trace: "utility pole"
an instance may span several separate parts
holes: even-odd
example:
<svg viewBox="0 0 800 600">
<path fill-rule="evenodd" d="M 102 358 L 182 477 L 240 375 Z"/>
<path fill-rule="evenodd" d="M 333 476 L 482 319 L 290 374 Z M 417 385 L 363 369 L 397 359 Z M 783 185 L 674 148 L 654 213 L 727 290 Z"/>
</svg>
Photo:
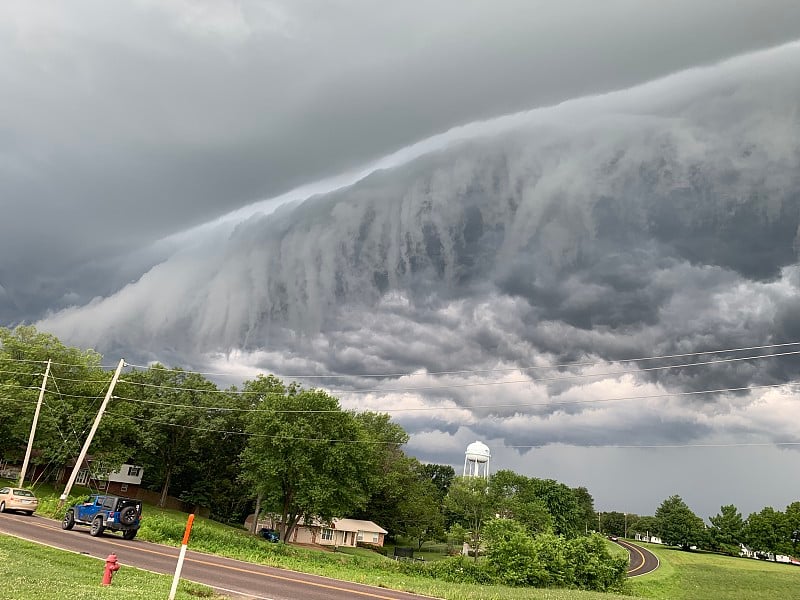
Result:
<svg viewBox="0 0 800 600">
<path fill-rule="evenodd" d="M 627 538 L 627 514 L 625 511 L 624 516 L 624 538 Z"/>
<path fill-rule="evenodd" d="M 110 399 L 122 369 L 125 365 L 124 359 L 120 359 L 119 363 L 110 383 L 108 390 L 102 403 L 91 429 L 78 458 L 65 488 L 59 499 L 58 510 L 61 509 L 69 494 L 85 458 L 94 435 L 99 425 L 100 421 Z"/>
<path fill-rule="evenodd" d="M 598 511 L 598 533 L 601 533 L 601 513 L 602 512 Z"/>
<path fill-rule="evenodd" d="M 36 429 L 47 381 L 51 364 L 51 359 L 49 359 L 47 363 L 45 373 L 43 378 L 37 403 L 34 415 L 23 465 L 20 474 L 19 487 L 23 487 L 23 484 L 30 458 Z"/>
</svg>

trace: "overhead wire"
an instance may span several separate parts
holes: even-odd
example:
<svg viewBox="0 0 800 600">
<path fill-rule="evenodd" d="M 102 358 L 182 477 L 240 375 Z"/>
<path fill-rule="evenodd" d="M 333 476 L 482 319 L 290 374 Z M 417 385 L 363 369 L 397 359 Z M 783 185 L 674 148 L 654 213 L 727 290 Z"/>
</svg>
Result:
<svg viewBox="0 0 800 600">
<path fill-rule="evenodd" d="M 201 431 L 231 435 L 298 441 L 333 443 L 361 444 L 378 445 L 382 444 L 405 445 L 395 441 L 385 440 L 355 440 L 324 438 L 314 438 L 255 433 L 246 431 L 224 430 L 185 425 L 140 417 L 131 417 L 126 415 L 116 414 L 116 416 L 125 417 L 142 422 L 150 422 L 163 425 Z M 777 441 L 775 442 L 707 443 L 668 444 L 643 444 L 639 445 L 633 444 L 588 444 L 579 447 L 590 448 L 650 449 L 705 448 L 763 447 L 782 446 L 800 446 L 800 441 Z M 504 447 L 514 449 L 530 449 L 541 448 L 544 444 L 530 445 L 516 445 L 505 445 Z"/>
<path fill-rule="evenodd" d="M 709 354 L 719 354 L 735 352 L 784 347 L 800 345 L 799 341 L 744 347 L 702 351 L 674 354 L 579 362 L 521 367 L 508 367 L 485 369 L 467 369 L 447 371 L 420 372 L 370 373 L 358 373 L 329 375 L 309 374 L 281 374 L 273 373 L 276 377 L 286 379 L 358 378 L 383 378 L 417 376 L 423 375 L 427 376 L 520 371 L 565 368 L 580 366 L 590 366 L 612 362 L 635 362 L 679 358 Z M 232 377 L 232 373 L 192 371 L 179 368 L 172 368 L 141 365 L 126 363 L 126 366 L 137 368 L 222 377 Z"/>
<path fill-rule="evenodd" d="M 800 354 L 800 350 L 787 352 L 718 359 L 673 365 L 668 365 L 594 373 L 585 373 L 554 377 L 520 379 L 516 380 L 486 381 L 455 384 L 447 384 L 432 386 L 422 386 L 398 388 L 380 388 L 341 390 L 327 390 L 332 394 L 347 394 L 386 393 L 429 391 L 474 387 L 560 381 L 598 377 L 605 377 L 656 371 L 694 367 L 762 359 Z M 168 386 L 120 378 L 120 382 L 138 386 L 163 389 L 175 391 L 188 391 L 242 395 L 249 394 L 258 394 L 262 392 L 255 390 L 229 390 L 190 388 L 178 386 Z"/>
<path fill-rule="evenodd" d="M 393 408 L 381 408 L 380 412 L 392 413 L 482 409 L 543 407 L 603 403 L 631 400 L 655 399 L 669 397 L 686 396 L 738 392 L 765 389 L 770 389 L 800 385 L 800 381 L 784 383 L 722 388 L 692 391 L 674 392 L 579 400 L 560 400 L 544 402 L 502 403 L 482 404 L 463 406 L 436 406 Z M 323 410 L 305 409 L 268 409 L 194 405 L 179 403 L 172 403 L 153 400 L 138 399 L 115 395 L 113 398 L 137 403 L 175 408 L 193 408 L 203 411 L 284 414 L 315 414 L 336 413 L 340 410 L 327 409 Z"/>
</svg>

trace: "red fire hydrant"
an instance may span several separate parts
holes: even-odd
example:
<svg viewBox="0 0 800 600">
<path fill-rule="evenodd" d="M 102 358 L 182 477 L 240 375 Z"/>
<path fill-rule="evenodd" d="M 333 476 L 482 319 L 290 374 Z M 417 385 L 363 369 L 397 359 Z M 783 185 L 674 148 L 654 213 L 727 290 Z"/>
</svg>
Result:
<svg viewBox="0 0 800 600">
<path fill-rule="evenodd" d="M 113 574 L 121 568 L 118 562 L 117 555 L 114 553 L 110 553 L 106 559 L 104 573 L 102 581 L 102 585 L 110 585 L 112 581 Z"/>
</svg>

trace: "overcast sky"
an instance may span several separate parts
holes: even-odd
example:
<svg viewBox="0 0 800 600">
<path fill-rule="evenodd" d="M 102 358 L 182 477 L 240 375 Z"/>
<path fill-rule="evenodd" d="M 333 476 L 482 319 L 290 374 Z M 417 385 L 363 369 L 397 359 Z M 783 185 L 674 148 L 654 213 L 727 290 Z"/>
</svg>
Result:
<svg viewBox="0 0 800 600">
<path fill-rule="evenodd" d="M 793 1 L 427 2 L 83 2 L 3 2 L 0 10 L 0 325 L 32 323 L 70 343 L 142 364 L 152 360 L 228 374 L 223 380 L 238 383 L 259 371 L 339 377 L 302 380 L 335 391 L 347 407 L 390 410 L 412 435 L 409 451 L 425 460 L 462 464 L 465 445 L 480 438 L 493 449 L 493 466 L 589 487 L 600 508 L 652 514 L 660 501 L 677 492 L 704 518 L 731 501 L 746 512 L 799 499 L 790 477 L 798 456 L 791 446 L 740 445 L 800 442 L 795 412 L 798 354 L 739 361 L 754 354 L 800 351 L 800 345 L 649 361 L 622 360 L 800 341 L 800 120 L 800 5 Z"/>
</svg>

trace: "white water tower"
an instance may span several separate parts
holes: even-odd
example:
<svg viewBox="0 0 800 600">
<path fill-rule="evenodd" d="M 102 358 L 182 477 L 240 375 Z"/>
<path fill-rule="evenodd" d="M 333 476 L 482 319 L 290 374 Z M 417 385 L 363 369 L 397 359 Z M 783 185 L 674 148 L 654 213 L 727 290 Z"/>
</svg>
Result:
<svg viewBox="0 0 800 600">
<path fill-rule="evenodd" d="M 482 477 L 485 479 L 489 479 L 489 470 L 490 450 L 485 444 L 479 441 L 476 441 L 468 446 L 465 453 L 465 459 L 463 476 L 468 477 Z"/>
</svg>

